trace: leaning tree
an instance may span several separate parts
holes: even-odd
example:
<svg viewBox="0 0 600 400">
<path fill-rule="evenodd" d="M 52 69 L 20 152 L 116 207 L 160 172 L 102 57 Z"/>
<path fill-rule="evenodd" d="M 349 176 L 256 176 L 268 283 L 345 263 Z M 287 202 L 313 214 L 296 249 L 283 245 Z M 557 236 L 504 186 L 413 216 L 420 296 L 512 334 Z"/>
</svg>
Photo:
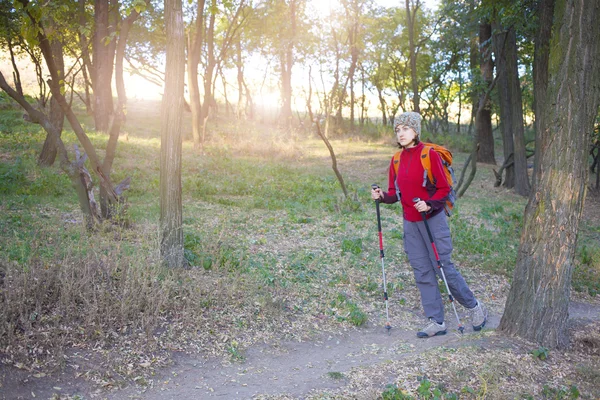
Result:
<svg viewBox="0 0 600 400">
<path fill-rule="evenodd" d="M 537 62 L 536 97 L 536 125 L 537 131 L 535 180 L 525 212 L 523 229 L 514 276 L 499 330 L 508 334 L 520 336 L 551 348 L 565 347 L 569 341 L 567 325 L 570 288 L 578 230 L 583 208 L 588 176 L 588 155 L 591 135 L 600 97 L 600 24 L 596 23 L 600 15 L 600 3 L 596 0 L 541 0 L 539 9 L 540 29 L 537 40 L 541 43 L 548 37 L 545 28 L 552 25 L 547 58 L 544 52 L 535 52 L 537 57 L 546 62 Z M 543 71 L 547 67 L 547 76 Z"/>
</svg>

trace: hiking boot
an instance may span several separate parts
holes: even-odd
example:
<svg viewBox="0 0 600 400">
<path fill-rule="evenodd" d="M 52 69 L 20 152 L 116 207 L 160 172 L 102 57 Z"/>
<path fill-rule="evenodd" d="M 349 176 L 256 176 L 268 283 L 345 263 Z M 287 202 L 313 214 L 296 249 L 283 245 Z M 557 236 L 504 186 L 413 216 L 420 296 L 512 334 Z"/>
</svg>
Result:
<svg viewBox="0 0 600 400">
<path fill-rule="evenodd" d="M 429 322 L 427 326 L 425 326 L 422 330 L 417 333 L 417 337 L 422 338 L 426 338 L 439 335 L 445 335 L 447 332 L 445 323 L 443 322 L 440 324 L 436 322 L 433 318 L 429 318 Z"/>
<path fill-rule="evenodd" d="M 477 305 L 473 308 L 468 310 L 470 314 L 471 319 L 473 328 L 476 331 L 480 331 L 485 325 L 487 321 L 487 310 L 481 302 L 477 300 Z"/>
</svg>

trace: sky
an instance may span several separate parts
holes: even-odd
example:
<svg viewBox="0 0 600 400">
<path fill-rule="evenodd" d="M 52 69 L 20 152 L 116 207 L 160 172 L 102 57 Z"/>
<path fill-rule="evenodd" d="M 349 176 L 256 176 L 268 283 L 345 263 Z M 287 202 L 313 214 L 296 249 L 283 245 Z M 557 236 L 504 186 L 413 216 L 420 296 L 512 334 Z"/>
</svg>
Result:
<svg viewBox="0 0 600 400">
<path fill-rule="evenodd" d="M 150 83 L 139 76 L 134 75 L 127 77 L 127 93 L 129 98 L 160 99 L 163 89 Z M 256 96 L 255 100 L 265 106 L 278 108 L 280 104 L 278 82 L 279 84 L 279 77 L 268 74 L 266 81 L 266 86 L 261 93 L 254 93 Z M 311 0 L 312 5 L 319 9 L 319 15 L 326 16 L 331 8 L 339 8 L 340 0 Z M 404 7 L 406 0 L 374 0 L 376 4 L 386 7 Z M 31 81 L 31 86 L 30 90 L 36 91 L 34 70 L 29 71 L 30 63 L 25 63 L 22 67 L 27 76 L 23 81 Z M 303 80 L 294 84 L 296 87 L 305 85 L 306 76 L 302 72 L 300 66 L 295 66 L 293 76 L 293 78 Z M 432 9 L 436 8 L 440 0 L 421 0 L 427 8 Z M 9 76 L 11 68 L 4 59 L 0 65 L 0 69 Z M 262 64 L 256 73 L 259 81 L 262 82 L 265 77 L 264 68 Z M 252 68 L 252 61 L 245 67 L 248 74 Z M 232 93 L 228 93 L 230 96 L 237 97 Z M 295 97 L 299 94 L 295 89 Z"/>
<path fill-rule="evenodd" d="M 326 14 L 329 9 L 334 8 L 339 5 L 340 1 L 338 0 L 311 0 L 312 5 L 319 10 L 320 10 L 320 14 Z M 405 7 L 405 0 L 374 0 L 375 4 L 389 8 L 392 7 Z M 424 4 L 427 9 L 434 11 L 436 10 L 440 0 L 421 0 L 421 3 Z"/>
</svg>

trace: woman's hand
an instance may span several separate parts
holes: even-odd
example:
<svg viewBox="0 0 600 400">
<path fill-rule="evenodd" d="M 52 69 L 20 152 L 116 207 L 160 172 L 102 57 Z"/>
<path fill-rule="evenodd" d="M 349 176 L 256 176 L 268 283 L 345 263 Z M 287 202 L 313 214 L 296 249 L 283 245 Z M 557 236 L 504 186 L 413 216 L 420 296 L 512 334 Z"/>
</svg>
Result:
<svg viewBox="0 0 600 400">
<path fill-rule="evenodd" d="M 431 208 L 425 201 L 420 200 L 414 204 L 415 209 L 420 212 L 428 212 L 432 209 Z"/>
<path fill-rule="evenodd" d="M 383 200 L 383 196 L 384 196 L 382 191 L 381 188 L 375 188 L 377 189 L 372 189 L 371 194 L 372 199 L 375 200 Z"/>
</svg>

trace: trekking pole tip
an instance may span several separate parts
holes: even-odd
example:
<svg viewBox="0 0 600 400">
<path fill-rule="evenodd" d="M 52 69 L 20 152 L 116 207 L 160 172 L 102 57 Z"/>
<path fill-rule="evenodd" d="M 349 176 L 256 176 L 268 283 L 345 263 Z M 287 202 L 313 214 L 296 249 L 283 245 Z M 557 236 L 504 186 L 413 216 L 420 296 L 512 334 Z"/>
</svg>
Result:
<svg viewBox="0 0 600 400">
<path fill-rule="evenodd" d="M 388 320 L 385 325 L 385 329 L 387 330 L 389 336 L 390 332 L 391 334 L 391 329 L 392 327 L 390 322 Z"/>
<path fill-rule="evenodd" d="M 462 336 L 463 333 L 464 335 L 464 328 L 463 326 L 459 326 L 459 327 L 458 329 Z"/>
</svg>

